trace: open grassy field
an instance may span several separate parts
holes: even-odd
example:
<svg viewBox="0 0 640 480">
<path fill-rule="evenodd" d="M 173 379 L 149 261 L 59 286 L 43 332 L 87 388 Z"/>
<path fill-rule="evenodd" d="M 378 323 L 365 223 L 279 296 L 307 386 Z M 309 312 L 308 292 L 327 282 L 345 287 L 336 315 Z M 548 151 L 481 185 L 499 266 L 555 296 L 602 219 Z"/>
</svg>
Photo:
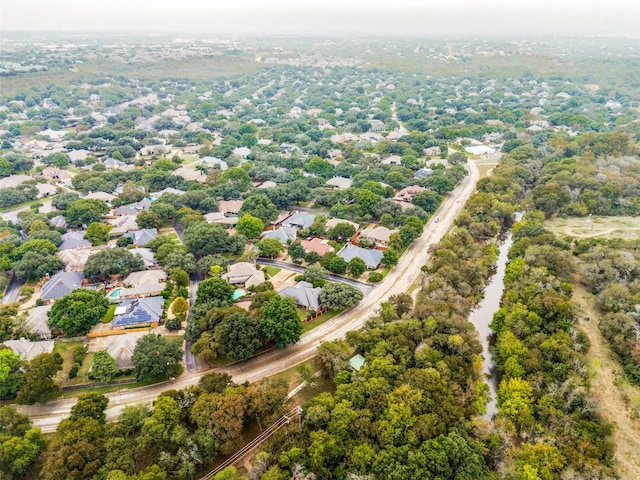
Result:
<svg viewBox="0 0 640 480">
<path fill-rule="evenodd" d="M 570 236 L 576 238 L 590 238 L 594 237 L 603 238 L 611 238 L 634 239 L 640 237 L 640 217 L 605 217 L 593 216 L 589 218 L 585 217 L 558 218 L 546 221 L 544 226 L 560 237 Z"/>
<path fill-rule="evenodd" d="M 629 384 L 625 379 L 621 368 L 615 356 L 608 347 L 606 339 L 602 337 L 598 327 L 599 319 L 593 296 L 583 288 L 577 288 L 574 292 L 574 299 L 579 306 L 581 314 L 577 325 L 586 333 L 591 343 L 591 347 L 586 355 L 586 359 L 592 375 L 590 385 L 589 396 L 596 401 L 599 412 L 614 428 L 612 439 L 615 450 L 615 459 L 618 470 L 619 478 L 623 480 L 634 480 L 640 478 L 640 388 Z"/>
</svg>

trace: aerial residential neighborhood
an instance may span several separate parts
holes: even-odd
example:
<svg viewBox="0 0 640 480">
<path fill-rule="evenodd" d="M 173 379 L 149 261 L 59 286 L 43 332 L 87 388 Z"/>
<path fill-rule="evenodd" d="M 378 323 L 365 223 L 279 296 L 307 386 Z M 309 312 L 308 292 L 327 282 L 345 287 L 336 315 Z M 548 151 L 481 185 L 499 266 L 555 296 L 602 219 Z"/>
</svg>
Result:
<svg viewBox="0 0 640 480">
<path fill-rule="evenodd" d="M 638 271 L 639 192 L 637 42 L 572 38 L 491 40 L 398 38 L 362 39 L 183 36 L 20 35 L 4 35 L 0 65 L 0 401 L 0 479 L 68 478 L 105 480 L 355 478 L 523 479 L 634 478 L 633 461 L 618 461 L 626 452 L 613 446 L 613 428 L 638 434 Z M 593 69 L 593 57 L 609 66 L 604 70 Z M 604 408 L 610 395 L 618 410 Z"/>
</svg>

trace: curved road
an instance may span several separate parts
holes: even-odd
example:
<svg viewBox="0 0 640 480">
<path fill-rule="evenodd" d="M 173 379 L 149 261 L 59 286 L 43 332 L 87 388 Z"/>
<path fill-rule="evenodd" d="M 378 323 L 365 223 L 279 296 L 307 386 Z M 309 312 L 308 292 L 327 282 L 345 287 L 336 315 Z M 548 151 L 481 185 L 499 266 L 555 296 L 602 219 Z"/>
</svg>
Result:
<svg viewBox="0 0 640 480">
<path fill-rule="evenodd" d="M 396 267 L 392 269 L 382 282 L 355 307 L 335 317 L 303 335 L 298 343 L 283 350 L 274 349 L 243 362 L 215 369 L 230 374 L 236 383 L 253 382 L 281 372 L 313 357 L 317 347 L 323 341 L 344 338 L 347 332 L 361 328 L 382 302 L 387 300 L 390 296 L 406 292 L 419 276 L 422 266 L 427 263 L 429 256 L 429 248 L 440 241 L 462 209 L 466 201 L 474 191 L 479 175 L 478 169 L 474 162 L 469 162 L 468 168 L 470 173 L 445 200 L 426 227 L 423 235 L 408 248 Z M 162 392 L 169 389 L 178 389 L 197 384 L 199 380 L 207 371 L 185 372 L 181 377 L 171 381 L 131 390 L 123 390 L 105 395 L 110 399 L 107 415 L 108 420 L 115 420 L 125 406 L 147 401 L 152 401 Z M 41 428 L 43 432 L 53 432 L 61 420 L 68 417 L 71 408 L 75 403 L 76 399 L 64 399 L 41 406 L 19 406 L 18 410 L 30 416 L 34 425 Z"/>
</svg>

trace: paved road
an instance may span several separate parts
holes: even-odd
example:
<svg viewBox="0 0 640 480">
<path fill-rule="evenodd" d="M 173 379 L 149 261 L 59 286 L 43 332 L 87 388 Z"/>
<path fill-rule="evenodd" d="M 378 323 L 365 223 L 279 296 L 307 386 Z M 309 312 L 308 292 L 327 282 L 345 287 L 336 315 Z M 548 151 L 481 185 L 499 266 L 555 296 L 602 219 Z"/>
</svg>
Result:
<svg viewBox="0 0 640 480">
<path fill-rule="evenodd" d="M 360 290 L 365 294 L 370 293 L 375 287 L 375 285 L 369 284 L 345 277 L 329 274 L 328 279 L 333 282 L 341 282 L 346 283 Z M 257 264 L 273 266 L 280 268 L 300 273 L 304 273 L 305 267 L 286 262 L 264 258 L 257 258 Z"/>
<path fill-rule="evenodd" d="M 17 301 L 19 296 L 19 289 L 23 284 L 23 282 L 19 281 L 15 275 L 11 279 L 8 285 L 4 295 L 1 300 L 0 303 L 5 304 L 12 303 Z"/>
<path fill-rule="evenodd" d="M 303 335 L 298 343 L 284 350 L 275 349 L 243 362 L 218 368 L 217 371 L 229 373 L 237 383 L 252 382 L 281 372 L 313 357 L 319 342 L 343 338 L 348 331 L 361 328 L 369 317 L 377 310 L 381 302 L 385 301 L 392 295 L 403 293 L 413 284 L 420 274 L 421 268 L 429 260 L 429 248 L 440 241 L 462 209 L 465 202 L 475 190 L 475 186 L 479 176 L 478 167 L 471 161 L 469 167 L 470 174 L 446 199 L 427 225 L 422 236 L 411 245 L 398 263 L 375 289 L 373 295 L 366 295 L 359 305 L 335 317 Z M 186 372 L 180 377 L 172 381 L 132 390 L 124 390 L 106 395 L 110 400 L 107 416 L 108 420 L 115 420 L 125 406 L 147 401 L 153 401 L 159 394 L 168 389 L 178 389 L 197 384 L 199 380 L 206 372 L 195 372 Z M 53 432 L 60 421 L 68 416 L 75 399 L 67 399 L 48 403 L 44 406 L 19 406 L 18 410 L 29 415 L 35 427 L 40 427 L 43 432 Z M 439 218 L 437 224 L 433 219 Z"/>
</svg>

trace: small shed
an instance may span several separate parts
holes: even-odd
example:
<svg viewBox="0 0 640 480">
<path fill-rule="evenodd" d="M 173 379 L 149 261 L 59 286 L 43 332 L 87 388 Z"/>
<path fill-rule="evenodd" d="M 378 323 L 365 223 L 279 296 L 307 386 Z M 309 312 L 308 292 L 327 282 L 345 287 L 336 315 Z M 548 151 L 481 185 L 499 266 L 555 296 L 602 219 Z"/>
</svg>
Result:
<svg viewBox="0 0 640 480">
<path fill-rule="evenodd" d="M 357 372 L 359 372 L 361 368 L 365 365 L 366 365 L 366 361 L 364 357 L 358 353 L 349 360 L 349 363 L 350 367 L 354 369 Z"/>
</svg>

